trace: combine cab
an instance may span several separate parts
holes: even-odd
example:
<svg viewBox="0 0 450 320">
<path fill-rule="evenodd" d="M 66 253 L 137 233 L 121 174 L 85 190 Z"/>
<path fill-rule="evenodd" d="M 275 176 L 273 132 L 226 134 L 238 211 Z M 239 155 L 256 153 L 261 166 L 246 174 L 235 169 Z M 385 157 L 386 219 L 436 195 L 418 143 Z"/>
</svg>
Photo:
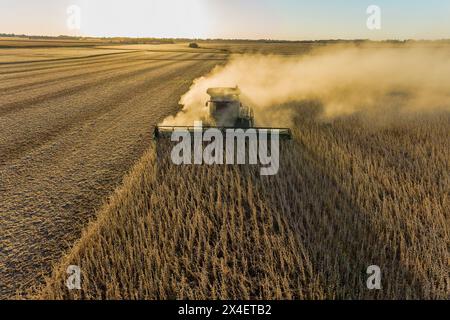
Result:
<svg viewBox="0 0 450 320">
<path fill-rule="evenodd" d="M 210 100 L 205 104 L 209 111 L 209 117 L 206 122 L 206 126 L 202 127 L 203 130 L 214 128 L 220 129 L 224 132 L 228 129 L 241 129 L 246 130 L 252 128 L 258 130 L 279 130 L 279 135 L 281 139 L 291 139 L 292 137 L 291 130 L 287 128 L 266 128 L 254 127 L 254 115 L 252 109 L 242 104 L 240 100 L 241 91 L 237 86 L 235 88 L 211 88 L 207 90 Z M 186 130 L 193 133 L 196 128 L 187 126 L 174 126 L 170 127 L 166 126 L 158 126 L 155 128 L 154 135 L 155 139 L 164 138 L 170 138 L 173 132 L 177 130 Z"/>
<path fill-rule="evenodd" d="M 242 104 L 239 97 L 241 93 L 238 87 L 234 88 L 212 88 L 207 91 L 208 95 L 212 98 L 205 104 L 209 109 L 209 114 L 212 127 L 213 126 L 222 127 L 245 128 L 251 128 L 254 124 L 254 116 L 252 110 Z"/>
</svg>

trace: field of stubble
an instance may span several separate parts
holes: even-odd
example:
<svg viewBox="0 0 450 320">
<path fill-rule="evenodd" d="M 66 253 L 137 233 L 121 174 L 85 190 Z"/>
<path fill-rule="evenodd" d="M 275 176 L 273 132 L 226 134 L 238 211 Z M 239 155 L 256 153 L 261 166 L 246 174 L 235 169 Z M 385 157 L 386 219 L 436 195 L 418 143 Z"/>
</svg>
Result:
<svg viewBox="0 0 450 320">
<path fill-rule="evenodd" d="M 151 128 L 168 114 L 177 112 L 179 96 L 187 91 L 193 79 L 205 73 L 225 58 L 222 48 L 234 53 L 253 52 L 296 54 L 311 50 L 307 45 L 226 45 L 220 43 L 194 52 L 178 46 L 140 47 L 102 47 L 106 55 L 72 59 L 61 57 L 48 62 L 0 65 L 0 82 L 6 89 L 0 99 L 1 196 L 0 209 L 1 228 L 0 239 L 0 298 L 13 296 L 16 290 L 34 297 L 48 299 L 327 299 L 391 299 L 446 298 L 450 297 L 449 148 L 450 117 L 448 113 L 399 120 L 377 128 L 357 116 L 324 122 L 319 119 L 317 106 L 292 104 L 294 140 L 282 144 L 280 173 L 272 177 L 260 177 L 258 168 L 239 166 L 174 166 L 169 159 L 170 145 L 151 143 Z M 68 291 L 65 285 L 67 266 L 75 264 L 82 268 L 82 291 Z M 366 286 L 368 265 L 379 265 L 382 271 L 382 291 L 369 291 Z"/>
<path fill-rule="evenodd" d="M 140 157 L 150 144 L 152 127 L 169 114 L 177 111 L 179 97 L 188 89 L 193 79 L 207 72 L 226 57 L 213 51 L 184 52 L 175 47 L 168 51 L 158 46 L 142 46 L 137 48 L 113 49 L 75 48 L 0 49 L 0 251 L 0 298 L 6 298 L 43 280 L 43 275 L 49 275 L 52 266 L 79 237 L 82 229 L 95 214 L 102 202 L 120 183 L 124 175 Z"/>
</svg>

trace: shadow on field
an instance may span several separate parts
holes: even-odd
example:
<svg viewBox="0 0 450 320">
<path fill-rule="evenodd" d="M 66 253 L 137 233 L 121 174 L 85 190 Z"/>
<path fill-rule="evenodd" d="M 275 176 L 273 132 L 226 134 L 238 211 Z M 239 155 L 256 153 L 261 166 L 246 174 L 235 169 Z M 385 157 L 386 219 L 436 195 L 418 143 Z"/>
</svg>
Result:
<svg viewBox="0 0 450 320">
<path fill-rule="evenodd" d="M 425 296 L 424 285 L 420 279 L 400 261 L 401 248 L 392 245 L 392 228 L 376 210 L 368 211 L 359 205 L 355 194 L 349 193 L 336 177 L 352 173 L 342 172 L 338 166 L 327 166 L 299 132 L 311 125 L 331 128 L 329 124 L 318 124 L 315 119 L 320 112 L 320 107 L 302 106 L 302 118 L 296 118 L 295 140 L 283 150 L 279 174 L 275 177 L 261 177 L 254 175 L 253 180 L 274 213 L 278 211 L 283 214 L 301 244 L 305 247 L 314 271 L 314 275 L 318 276 L 326 298 L 353 299 L 408 298 Z M 381 269 L 382 290 L 368 290 L 366 284 L 369 275 L 365 272 L 370 265 L 378 265 Z"/>
</svg>

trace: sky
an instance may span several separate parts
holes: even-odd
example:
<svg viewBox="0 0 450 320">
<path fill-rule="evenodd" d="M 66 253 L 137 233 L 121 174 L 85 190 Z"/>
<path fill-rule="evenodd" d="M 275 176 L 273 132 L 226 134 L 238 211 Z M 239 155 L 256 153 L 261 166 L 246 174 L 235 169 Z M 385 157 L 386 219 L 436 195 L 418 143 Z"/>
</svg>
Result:
<svg viewBox="0 0 450 320">
<path fill-rule="evenodd" d="M 0 0 L 0 33 L 7 33 L 41 35 L 62 35 L 142 37 L 272 39 L 295 40 L 336 39 L 435 39 L 450 38 L 450 0 L 370 0 L 186 0 L 14 0 Z M 370 30 L 366 23 L 369 16 L 366 11 L 370 5 L 377 5 L 381 11 L 381 29 Z M 75 4 L 80 10 L 76 18 L 79 22 L 79 29 L 68 28 L 68 19 L 73 19 L 73 13 L 68 13 L 66 8 Z"/>
</svg>

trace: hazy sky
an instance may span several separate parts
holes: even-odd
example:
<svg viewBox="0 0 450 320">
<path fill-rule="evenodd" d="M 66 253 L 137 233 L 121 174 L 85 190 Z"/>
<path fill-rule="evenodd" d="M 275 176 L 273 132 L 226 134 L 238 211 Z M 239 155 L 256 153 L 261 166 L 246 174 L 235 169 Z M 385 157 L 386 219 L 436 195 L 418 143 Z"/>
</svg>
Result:
<svg viewBox="0 0 450 320">
<path fill-rule="evenodd" d="M 102 36 L 174 37 L 207 38 L 265 38 L 297 40 L 302 39 L 359 38 L 381 39 L 392 38 L 398 39 L 413 38 L 427 39 L 450 38 L 450 0 L 375 0 L 369 1 L 361 0 L 228 0 L 40 0 L 0 0 L 0 33 L 56 35 L 60 34 Z M 366 25 L 367 17 L 366 10 L 369 5 L 378 5 L 381 9 L 381 30 L 369 30 Z M 81 8 L 81 29 L 77 31 L 70 30 L 67 26 L 67 9 L 73 3 Z"/>
</svg>

